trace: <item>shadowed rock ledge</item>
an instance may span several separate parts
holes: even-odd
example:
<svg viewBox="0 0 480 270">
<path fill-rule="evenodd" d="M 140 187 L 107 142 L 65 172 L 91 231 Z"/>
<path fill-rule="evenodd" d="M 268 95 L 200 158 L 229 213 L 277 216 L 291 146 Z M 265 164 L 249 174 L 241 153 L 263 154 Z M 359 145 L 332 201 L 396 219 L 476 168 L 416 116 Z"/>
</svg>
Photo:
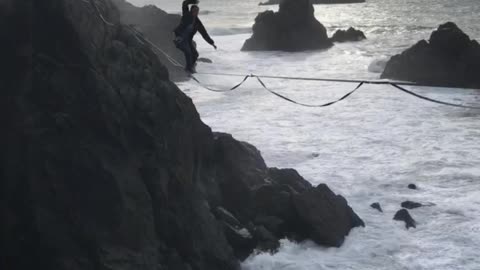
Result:
<svg viewBox="0 0 480 270">
<path fill-rule="evenodd" d="M 214 133 L 201 120 L 191 100 L 170 81 L 168 72 L 148 46 L 139 42 L 128 28 L 121 25 L 119 13 L 109 0 L 95 0 L 105 20 L 101 19 L 92 1 L 64 0 L 36 1 L 9 1 L 8 9 L 1 4 L 0 30 L 2 52 L 8 52 L 4 59 L 7 69 L 1 68 L 8 76 L 1 81 L 1 114 L 0 195 L 1 243 L 0 266 L 4 269 L 89 269 L 222 270 L 239 269 L 239 259 L 245 258 L 253 249 L 276 250 L 279 238 L 288 237 L 295 240 L 310 239 L 325 246 L 340 246 L 351 229 L 364 224 L 341 196 L 334 194 L 325 184 L 314 188 L 294 170 L 268 168 L 257 149 L 250 144 L 238 141 L 228 134 Z"/>
</svg>

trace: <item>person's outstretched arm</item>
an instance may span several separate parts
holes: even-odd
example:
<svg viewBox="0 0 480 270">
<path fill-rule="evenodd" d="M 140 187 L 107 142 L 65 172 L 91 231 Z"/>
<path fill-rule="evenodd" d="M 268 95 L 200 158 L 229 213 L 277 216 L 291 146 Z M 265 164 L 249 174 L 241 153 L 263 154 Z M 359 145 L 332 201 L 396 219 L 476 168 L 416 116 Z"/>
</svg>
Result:
<svg viewBox="0 0 480 270">
<path fill-rule="evenodd" d="M 215 49 L 217 48 L 214 41 L 213 40 L 209 35 L 206 30 L 203 24 L 199 19 L 198 21 L 198 25 L 199 23 L 198 30 L 206 42 L 213 46 Z"/>
<path fill-rule="evenodd" d="M 184 2 L 183 0 L 182 7 L 182 12 L 183 16 L 184 16 L 190 12 L 189 7 L 189 5 L 197 4 L 199 2 L 196 0 L 185 0 Z"/>
<path fill-rule="evenodd" d="M 189 2 L 190 1 L 186 0 L 184 2 L 183 0 L 182 7 L 182 15 L 185 16 L 188 12 L 189 14 Z"/>
</svg>

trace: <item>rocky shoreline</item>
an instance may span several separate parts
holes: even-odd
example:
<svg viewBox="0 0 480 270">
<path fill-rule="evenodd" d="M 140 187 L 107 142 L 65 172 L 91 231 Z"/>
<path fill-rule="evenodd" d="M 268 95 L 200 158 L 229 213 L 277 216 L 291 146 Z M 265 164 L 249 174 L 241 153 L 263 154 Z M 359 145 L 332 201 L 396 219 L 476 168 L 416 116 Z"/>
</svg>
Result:
<svg viewBox="0 0 480 270">
<path fill-rule="evenodd" d="M 5 15 L 0 18 L 0 25 L 10 25 L 2 34 L 17 42 L 0 45 L 11 56 L 4 58 L 11 74 L 2 94 L 4 132 L 0 135 L 2 144 L 0 184 L 2 188 L 0 215 L 3 235 L 1 265 L 6 269 L 141 269 L 220 270 L 239 269 L 239 261 L 256 249 L 274 252 L 281 237 L 296 240 L 311 239 L 321 245 L 339 247 L 352 228 L 365 225 L 342 196 L 334 194 L 324 183 L 314 188 L 293 169 L 268 168 L 258 150 L 250 144 L 235 140 L 231 135 L 213 132 L 201 120 L 191 100 L 171 82 L 169 72 L 148 46 L 137 39 L 130 28 L 122 25 L 121 13 L 110 0 L 85 1 L 67 0 L 35 1 L 35 8 L 23 1 L 11 1 Z M 23 33 L 33 33 L 31 39 Z"/>
</svg>

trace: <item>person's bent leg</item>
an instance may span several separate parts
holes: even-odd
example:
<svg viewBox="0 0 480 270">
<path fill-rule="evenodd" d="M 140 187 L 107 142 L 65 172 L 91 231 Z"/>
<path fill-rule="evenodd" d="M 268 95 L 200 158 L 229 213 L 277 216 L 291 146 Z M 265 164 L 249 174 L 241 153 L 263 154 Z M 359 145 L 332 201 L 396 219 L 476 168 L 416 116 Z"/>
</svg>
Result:
<svg viewBox="0 0 480 270">
<path fill-rule="evenodd" d="M 192 72 L 193 70 L 193 55 L 191 49 L 191 48 L 188 43 L 187 43 L 182 46 L 182 50 L 184 54 L 185 58 L 186 65 L 185 68 L 187 71 Z"/>
<path fill-rule="evenodd" d="M 192 66 L 196 66 L 195 65 L 199 56 L 199 54 L 196 48 L 193 43 L 190 43 L 190 45 L 192 53 Z"/>
</svg>

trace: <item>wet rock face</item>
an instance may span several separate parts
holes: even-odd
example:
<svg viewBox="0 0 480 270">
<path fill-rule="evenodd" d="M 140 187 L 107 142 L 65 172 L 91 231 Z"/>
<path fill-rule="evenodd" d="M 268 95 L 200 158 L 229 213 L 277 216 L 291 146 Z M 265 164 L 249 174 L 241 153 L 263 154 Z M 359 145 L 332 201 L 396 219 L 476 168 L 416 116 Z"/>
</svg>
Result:
<svg viewBox="0 0 480 270">
<path fill-rule="evenodd" d="M 352 42 L 364 40 L 367 38 L 363 32 L 352 27 L 351 27 L 346 30 L 337 30 L 331 38 L 333 42 L 340 42 L 338 43 L 347 42 Z"/>
<path fill-rule="evenodd" d="M 284 0 L 280 5 L 278 12 L 268 11 L 259 14 L 255 20 L 252 37 L 245 42 L 242 48 L 243 51 L 268 50 L 295 51 L 299 51 L 319 49 L 325 49 L 331 47 L 333 44 L 328 38 L 325 27 L 314 18 L 314 8 L 310 0 Z"/>
<path fill-rule="evenodd" d="M 388 62 L 384 71 L 381 77 L 390 79 L 403 80 L 432 85 L 441 86 L 448 86 L 480 88 L 480 51 L 480 46 L 478 42 L 469 38 L 458 26 L 451 22 L 439 26 L 432 34 L 429 41 L 422 40 L 410 48 L 398 55 L 393 56 Z"/>
<path fill-rule="evenodd" d="M 51 0 L 35 2 L 35 10 L 23 1 L 13 1 L 9 12 L 0 18 L 0 28 L 13 24 L 16 28 L 4 27 L 6 32 L 16 43 L 0 43 L 3 52 L 11 52 L 11 56 L 3 58 L 9 69 L 9 81 L 2 81 L 1 103 L 3 131 L 0 135 L 0 218 L 2 222 L 2 234 L 0 264 L 6 269 L 132 269 L 239 270 L 238 260 L 250 254 L 254 248 L 276 250 L 279 237 L 295 235 L 313 239 L 319 244 L 337 246 L 354 226 L 359 225 L 358 217 L 341 197 L 332 193 L 326 186 L 314 188 L 293 169 L 268 169 L 258 150 L 250 144 L 238 141 L 228 134 L 214 134 L 201 120 L 191 100 L 170 81 L 167 69 L 160 63 L 150 48 L 136 39 L 130 28 L 120 25 L 120 16 L 110 1 Z M 93 2 L 97 4 L 105 20 L 115 25 L 109 26 L 101 19 Z M 33 33 L 34 47 L 29 36 L 23 33 Z"/>
</svg>

